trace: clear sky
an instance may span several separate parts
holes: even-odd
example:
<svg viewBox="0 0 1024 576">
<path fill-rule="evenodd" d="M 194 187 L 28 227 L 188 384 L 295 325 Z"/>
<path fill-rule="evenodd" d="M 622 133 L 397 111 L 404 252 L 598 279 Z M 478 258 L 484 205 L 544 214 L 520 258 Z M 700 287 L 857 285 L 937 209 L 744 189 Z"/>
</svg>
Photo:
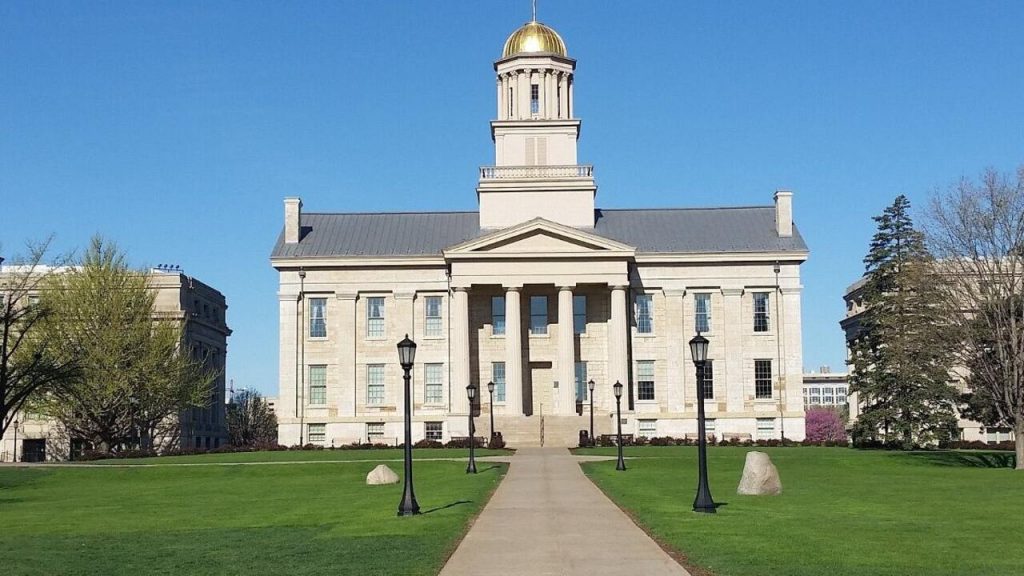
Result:
<svg viewBox="0 0 1024 576">
<path fill-rule="evenodd" d="M 7 0 L 0 7 L 0 255 L 11 257 L 28 241 L 55 234 L 59 250 L 81 247 L 97 232 L 120 243 L 136 265 L 174 264 L 225 293 L 229 304 L 228 378 L 273 395 L 277 386 L 277 285 L 268 255 L 283 223 L 282 197 L 300 195 L 308 211 L 474 210 L 477 167 L 494 161 L 488 123 L 495 111 L 493 64 L 507 35 L 530 17 L 529 0 L 304 2 L 44 2 Z M 737 2 L 539 0 L 539 18 L 560 32 L 577 61 L 576 112 L 583 120 L 579 159 L 594 165 L 602 208 L 770 205 L 776 188 L 793 189 L 796 221 L 812 252 L 803 269 L 804 366 L 843 368 L 842 290 L 860 275 L 875 216 L 901 192 L 921 209 L 932 191 L 990 166 L 1005 172 L 1024 162 L 1024 1 Z"/>
</svg>

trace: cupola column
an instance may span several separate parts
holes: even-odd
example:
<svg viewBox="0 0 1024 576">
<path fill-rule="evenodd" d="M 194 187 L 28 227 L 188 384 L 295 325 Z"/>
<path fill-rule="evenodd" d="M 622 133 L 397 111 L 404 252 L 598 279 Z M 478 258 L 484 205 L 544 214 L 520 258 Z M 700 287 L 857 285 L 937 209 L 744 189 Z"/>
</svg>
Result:
<svg viewBox="0 0 1024 576">
<path fill-rule="evenodd" d="M 559 102 L 559 118 L 564 119 L 568 118 L 568 74 L 563 72 L 559 76 L 559 91 L 560 95 Z"/>
<path fill-rule="evenodd" d="M 503 79 L 500 74 L 496 79 L 496 85 L 497 97 L 496 101 L 497 109 L 497 113 L 496 118 L 501 119 L 503 118 L 504 110 L 504 100 Z"/>
<path fill-rule="evenodd" d="M 558 116 L 556 91 L 555 82 L 555 73 L 552 71 L 547 71 L 545 76 L 546 80 L 545 87 L 545 117 L 549 119 L 554 119 Z"/>
<path fill-rule="evenodd" d="M 518 110 L 517 119 L 521 120 L 530 118 L 529 88 L 530 70 L 521 70 L 517 72 L 517 94 Z"/>
</svg>

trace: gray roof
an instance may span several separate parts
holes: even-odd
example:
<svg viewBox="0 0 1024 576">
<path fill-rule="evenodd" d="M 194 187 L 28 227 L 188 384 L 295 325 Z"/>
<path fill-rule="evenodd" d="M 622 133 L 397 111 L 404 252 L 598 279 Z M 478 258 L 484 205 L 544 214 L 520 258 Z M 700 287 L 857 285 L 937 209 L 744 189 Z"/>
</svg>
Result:
<svg viewBox="0 0 1024 576">
<path fill-rule="evenodd" d="M 585 231 L 635 247 L 639 253 L 806 252 L 807 247 L 795 225 L 793 237 L 779 237 L 775 231 L 775 208 L 768 207 L 751 207 L 691 209 L 619 209 L 597 210 L 595 228 Z M 444 249 L 494 231 L 480 229 L 478 212 L 425 212 L 421 213 L 302 213 L 303 234 L 300 243 L 285 244 L 281 232 L 272 253 L 272 258 L 441 255 Z"/>
</svg>

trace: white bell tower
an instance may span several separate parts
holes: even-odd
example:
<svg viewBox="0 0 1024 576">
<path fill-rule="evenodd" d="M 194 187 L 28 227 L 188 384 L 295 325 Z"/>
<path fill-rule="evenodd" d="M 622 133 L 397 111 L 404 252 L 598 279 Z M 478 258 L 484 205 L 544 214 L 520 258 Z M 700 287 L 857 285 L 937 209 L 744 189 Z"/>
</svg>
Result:
<svg viewBox="0 0 1024 576">
<path fill-rule="evenodd" d="M 580 120 L 574 118 L 573 77 L 576 61 L 568 56 L 564 42 L 555 31 L 534 19 L 513 32 L 505 42 L 502 58 L 495 62 L 497 99 L 497 116 L 491 123 L 492 138 L 495 145 L 495 165 L 481 167 L 477 190 L 480 210 L 480 225 L 484 228 L 503 228 L 538 217 L 575 227 L 593 228 L 596 189 L 591 166 L 577 164 L 577 142 L 580 131 Z"/>
</svg>

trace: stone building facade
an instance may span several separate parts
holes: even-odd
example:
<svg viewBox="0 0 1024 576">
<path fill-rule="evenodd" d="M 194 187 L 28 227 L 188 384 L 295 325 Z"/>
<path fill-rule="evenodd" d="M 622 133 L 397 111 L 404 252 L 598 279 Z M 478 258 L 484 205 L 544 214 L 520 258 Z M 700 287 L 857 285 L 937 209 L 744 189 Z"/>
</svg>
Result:
<svg viewBox="0 0 1024 576">
<path fill-rule="evenodd" d="M 697 380 L 687 342 L 699 329 L 710 341 L 711 366 L 702 382 L 710 429 L 720 437 L 802 439 L 803 424 L 800 266 L 809 252 L 793 222 L 791 192 L 776 191 L 773 205 L 731 208 L 607 210 L 597 208 L 593 166 L 578 164 L 576 146 L 581 122 L 574 114 L 574 62 L 555 30 L 531 21 L 511 34 L 496 65 L 497 113 L 491 124 L 496 164 L 479 168 L 478 211 L 414 213 L 307 213 L 299 198 L 285 198 L 284 225 L 270 260 L 279 273 L 280 384 L 276 407 L 281 443 L 394 442 L 403 435 L 403 387 L 395 344 L 407 334 L 419 344 L 412 376 L 414 438 L 447 439 L 468 434 L 466 385 L 475 384 L 482 390 L 477 431 L 486 436 L 492 410 L 496 427 L 512 445 L 572 444 L 589 424 L 588 381 L 594 380 L 595 434 L 611 433 L 615 424 L 612 386 L 617 380 L 627 388 L 622 403 L 624 432 L 648 436 L 696 436 Z M 493 402 L 486 392 L 488 381 L 497 384 Z"/>
<path fill-rule="evenodd" d="M 219 447 L 228 441 L 225 419 L 225 376 L 227 340 L 231 333 L 226 322 L 227 303 L 224 295 L 212 287 L 175 269 L 163 267 L 153 269 L 147 276 L 147 283 L 154 292 L 154 319 L 179 321 L 185 325 L 184 347 L 195 359 L 202 360 L 210 367 L 219 371 L 219 375 L 212 385 L 208 407 L 187 409 L 179 417 L 178 438 L 165 439 L 184 448 L 190 447 L 208 449 Z M 82 444 L 65 437 L 57 423 L 34 414 L 22 412 L 14 416 L 18 422 L 17 433 L 12 425 L 0 440 L 0 461 L 11 461 L 17 453 L 18 460 L 38 461 L 45 460 L 65 460 L 84 448 Z"/>
</svg>

